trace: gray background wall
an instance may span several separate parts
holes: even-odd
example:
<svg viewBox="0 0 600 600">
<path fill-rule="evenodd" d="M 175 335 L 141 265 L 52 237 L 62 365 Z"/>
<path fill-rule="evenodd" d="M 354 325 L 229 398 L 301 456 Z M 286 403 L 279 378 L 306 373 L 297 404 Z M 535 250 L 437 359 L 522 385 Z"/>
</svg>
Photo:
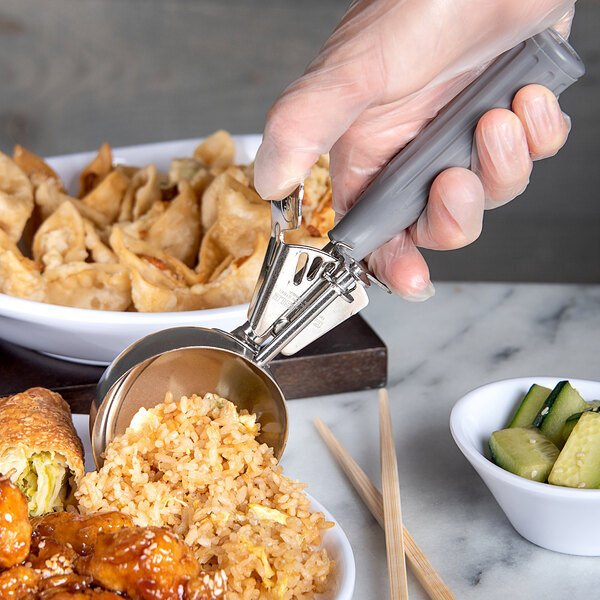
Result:
<svg viewBox="0 0 600 600">
<path fill-rule="evenodd" d="M 44 156 L 96 149 L 104 140 L 115 146 L 201 136 L 221 127 L 235 133 L 256 133 L 262 131 L 267 110 L 279 92 L 304 69 L 348 6 L 346 0 L 3 0 L 0 4 L 0 150 L 10 153 L 17 142 Z M 600 42 L 600 0 L 579 0 L 571 39 L 587 66 L 587 76 L 562 96 L 563 109 L 573 118 L 573 129 L 567 145 L 558 156 L 536 165 L 530 187 L 522 197 L 502 209 L 486 213 L 483 237 L 468 248 L 448 253 L 427 253 L 434 280 L 542 281 L 547 282 L 600 282 Z"/>
</svg>

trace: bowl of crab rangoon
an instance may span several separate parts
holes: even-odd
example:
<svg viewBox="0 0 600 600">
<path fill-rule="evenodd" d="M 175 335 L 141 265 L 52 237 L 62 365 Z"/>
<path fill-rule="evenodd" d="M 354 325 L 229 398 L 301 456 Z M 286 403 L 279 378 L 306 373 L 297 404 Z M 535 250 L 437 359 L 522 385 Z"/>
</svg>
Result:
<svg viewBox="0 0 600 600">
<path fill-rule="evenodd" d="M 0 153 L 0 335 L 6 340 L 44 353 L 79 362 L 107 364 L 133 342 L 150 333 L 172 327 L 192 325 L 229 331 L 246 321 L 249 302 L 257 280 L 271 230 L 269 202 L 260 199 L 253 186 L 253 158 L 261 139 L 258 135 L 233 136 L 221 130 L 204 139 L 184 140 L 112 149 L 106 142 L 98 151 L 43 158 L 17 145 L 12 157 Z M 333 225 L 328 157 L 322 155 L 305 182 L 302 227 L 288 234 L 287 241 L 321 248 L 327 241 L 327 232 Z"/>
</svg>

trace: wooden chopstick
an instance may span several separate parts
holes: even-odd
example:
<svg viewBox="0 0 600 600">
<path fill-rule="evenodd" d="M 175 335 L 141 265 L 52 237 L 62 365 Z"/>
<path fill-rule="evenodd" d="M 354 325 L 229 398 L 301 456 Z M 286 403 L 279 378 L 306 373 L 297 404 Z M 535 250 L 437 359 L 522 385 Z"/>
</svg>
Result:
<svg viewBox="0 0 600 600">
<path fill-rule="evenodd" d="M 371 512 L 383 529 L 384 525 L 383 497 L 380 492 L 360 467 L 321 419 L 314 419 L 315 426 L 336 460 Z M 406 558 L 408 565 L 415 576 L 432 600 L 456 600 L 454 596 L 409 532 L 404 526 L 403 530 Z"/>
<path fill-rule="evenodd" d="M 384 527 L 386 542 L 390 595 L 391 600 L 408 600 L 408 594 L 406 564 L 404 546 L 400 491 L 396 455 L 387 390 L 379 389 L 380 450 L 381 464 L 382 488 L 384 515 Z"/>
</svg>

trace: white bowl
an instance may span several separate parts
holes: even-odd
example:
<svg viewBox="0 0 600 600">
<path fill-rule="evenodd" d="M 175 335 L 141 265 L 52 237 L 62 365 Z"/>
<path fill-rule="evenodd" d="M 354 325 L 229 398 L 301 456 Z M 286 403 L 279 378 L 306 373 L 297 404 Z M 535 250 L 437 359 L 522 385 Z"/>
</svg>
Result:
<svg viewBox="0 0 600 600">
<path fill-rule="evenodd" d="M 0 337 L 6 340 L 25 347 L 72 361 L 103 365 L 108 364 L 125 348 L 145 335 L 167 328 L 192 325 L 229 331 L 246 321 L 248 304 L 222 308 L 194 311 L 166 313 L 136 313 L 101 311 L 58 306 L 35 302 L 0 294 Z M 159 171 L 168 171 L 171 158 L 191 156 L 200 139 L 192 139 L 140 145 L 113 149 L 113 159 L 115 163 L 143 166 L 155 162 Z M 92 160 L 97 152 L 93 151 L 49 158 L 47 162 L 58 172 L 70 193 L 75 194 L 80 171 Z M 261 139 L 259 135 L 233 136 L 236 146 L 236 163 L 246 164 L 252 161 Z"/>
<path fill-rule="evenodd" d="M 568 379 L 587 401 L 600 398 L 600 382 L 567 378 L 528 377 L 501 381 L 483 386 L 469 393 L 458 401 L 451 412 L 450 427 L 455 442 L 490 490 L 516 531 L 529 541 L 547 549 L 568 554 L 587 556 L 600 556 L 600 489 L 574 489 L 531 481 L 508 472 L 494 464 L 489 458 L 488 439 L 492 432 L 507 427 L 510 419 L 526 392 L 534 382 L 552 389 L 559 381 Z"/>
<path fill-rule="evenodd" d="M 310 495 L 308 495 L 311 502 L 311 510 L 322 512 L 328 521 L 334 522 L 334 527 L 325 531 L 322 537 L 322 547 L 326 548 L 329 557 L 335 561 L 335 568 L 327 593 L 317 595 L 318 600 L 352 600 L 355 583 L 355 561 L 351 546 L 342 528 L 328 510 Z M 73 422 L 84 447 L 86 472 L 95 470 L 95 466 L 89 438 L 89 415 L 79 414 L 72 414 Z"/>
</svg>

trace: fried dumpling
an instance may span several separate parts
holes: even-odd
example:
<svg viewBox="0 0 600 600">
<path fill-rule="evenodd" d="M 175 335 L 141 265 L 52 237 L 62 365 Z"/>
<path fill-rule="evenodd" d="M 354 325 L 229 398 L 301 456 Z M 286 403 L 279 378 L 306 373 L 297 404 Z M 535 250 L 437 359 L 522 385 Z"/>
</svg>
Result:
<svg viewBox="0 0 600 600">
<path fill-rule="evenodd" d="M 60 305 L 87 309 L 121 311 L 125 310 L 131 305 L 131 284 L 128 268 L 121 265 L 74 262 L 46 269 L 43 276 L 46 283 L 46 294 L 47 302 Z"/>
<path fill-rule="evenodd" d="M 3 229 L 14 242 L 18 242 L 22 234 L 26 224 L 33 211 L 34 206 L 33 197 L 33 187 L 25 172 L 7 155 L 0 151 L 0 229 Z"/>
<path fill-rule="evenodd" d="M 203 299 L 203 308 L 211 308 L 234 305 L 249 302 L 252 297 L 264 258 L 267 246 L 267 240 L 263 235 L 258 235 L 255 240 L 254 246 L 250 255 L 236 258 L 230 257 L 224 259 L 223 264 L 214 271 L 212 279 L 207 283 L 203 283 L 192 286 L 192 291 Z"/>
<path fill-rule="evenodd" d="M 198 276 L 195 272 L 180 261 L 161 250 L 141 240 L 135 238 L 124 233 L 120 227 L 114 226 L 109 240 L 111 247 L 119 259 L 120 263 L 138 271 L 142 277 L 151 283 L 165 286 L 171 289 L 193 285 L 199 281 Z"/>
<path fill-rule="evenodd" d="M 207 282 L 212 276 L 215 271 L 223 262 L 228 256 L 233 259 L 224 246 L 220 242 L 218 234 L 218 227 L 216 222 L 203 236 L 200 248 L 198 262 L 196 267 L 196 271 L 199 277 L 200 282 Z"/>
<path fill-rule="evenodd" d="M 91 208 L 99 212 L 105 216 L 109 223 L 113 223 L 119 215 L 124 197 L 129 186 L 129 179 L 121 172 L 115 170 L 109 173 L 101 182 L 82 198 L 81 202 L 86 206 Z"/>
<path fill-rule="evenodd" d="M 182 179 L 179 183 L 179 194 L 167 206 L 166 210 L 149 227 L 146 237 L 147 242 L 161 249 L 190 267 L 194 265 L 197 258 L 201 234 L 200 208 L 196 194 L 188 181 Z"/>
<path fill-rule="evenodd" d="M 169 181 L 176 184 L 183 180 L 191 182 L 200 170 L 206 170 L 199 161 L 192 157 L 184 157 L 182 158 L 176 158 L 172 159 L 168 175 Z"/>
<path fill-rule="evenodd" d="M 268 237 L 270 233 L 271 223 L 271 210 L 270 203 L 261 199 L 256 192 L 232 178 L 228 178 L 228 184 L 220 192 L 218 196 L 216 226 L 217 224 L 217 234 L 223 247 L 236 258 L 250 255 L 253 251 L 255 240 L 259 234 Z"/>
<path fill-rule="evenodd" d="M 229 180 L 229 174 L 222 173 L 213 179 L 206 189 L 202 196 L 201 207 L 201 218 L 203 230 L 208 231 L 213 226 L 217 219 L 217 210 L 220 193 L 228 186 Z"/>
<path fill-rule="evenodd" d="M 156 202 L 161 200 L 162 196 L 158 174 L 155 164 L 150 164 L 145 167 L 138 169 L 129 182 L 124 196 L 123 201 L 118 217 L 119 222 L 136 220 L 145 214 Z"/>
<path fill-rule="evenodd" d="M 45 298 L 45 283 L 41 275 L 41 269 L 38 263 L 23 256 L 16 245 L 2 229 L 0 229 L 0 293 L 31 300 L 43 302 Z"/>
<path fill-rule="evenodd" d="M 13 155 L 13 160 L 23 171 L 27 175 L 34 186 L 35 187 L 47 178 L 51 178 L 58 181 L 62 189 L 62 183 L 58 174 L 40 157 L 18 144 L 14 146 Z"/>
<path fill-rule="evenodd" d="M 131 269 L 132 296 L 133 304 L 137 311 L 142 312 L 170 312 L 175 311 L 198 310 L 206 308 L 205 302 L 201 294 L 195 294 L 188 286 L 178 287 L 171 287 L 146 280 L 136 269 Z"/>
<path fill-rule="evenodd" d="M 70 262 L 85 261 L 88 254 L 86 248 L 84 223 L 80 214 L 69 200 L 63 202 L 53 214 L 45 220 L 34 235 L 32 248 L 33 258 L 47 268 Z"/>
<path fill-rule="evenodd" d="M 112 264 L 118 263 L 118 259 L 112 250 L 104 243 L 93 224 L 88 219 L 83 219 L 83 222 L 85 234 L 85 246 L 91 256 L 92 260 L 97 263 Z"/>
<path fill-rule="evenodd" d="M 200 163 L 205 166 L 212 167 L 220 167 L 232 165 L 234 162 L 236 150 L 234 141 L 230 134 L 223 130 L 218 130 L 207 138 L 194 150 L 193 157 Z"/>
<path fill-rule="evenodd" d="M 160 200 L 154 203 L 148 211 L 133 222 L 123 222 L 118 224 L 119 228 L 128 235 L 144 241 L 147 239 L 148 233 L 153 224 L 165 213 L 169 205 L 169 202 Z"/>
<path fill-rule="evenodd" d="M 42 182 L 35 190 L 35 204 L 39 208 L 41 219 L 44 220 L 50 216 L 64 201 L 68 200 L 78 211 L 83 217 L 91 221 L 96 226 L 102 229 L 107 228 L 110 224 L 108 218 L 103 214 L 92 207 L 88 206 L 78 199 L 61 192 L 60 185 L 56 180 L 49 178 Z"/>
<path fill-rule="evenodd" d="M 81 171 L 79 181 L 80 184 L 78 197 L 82 198 L 88 194 L 92 190 L 113 170 L 112 157 L 112 151 L 109 143 L 103 143 L 94 159 Z"/>
<path fill-rule="evenodd" d="M 303 217 L 309 219 L 313 211 L 317 209 L 323 197 L 331 191 L 331 187 L 329 169 L 329 159 L 328 155 L 321 155 L 318 160 L 312 168 L 309 175 L 304 182 L 304 194 L 302 202 L 302 207 Z"/>
<path fill-rule="evenodd" d="M 304 196 L 302 204 L 302 223 L 298 229 L 285 232 L 285 241 L 290 244 L 298 244 L 321 248 L 329 241 L 327 234 L 334 226 L 335 213 L 331 208 L 332 193 L 329 172 L 329 155 L 321 155 L 316 164 L 312 167 L 311 172 L 304 184 Z"/>
</svg>

